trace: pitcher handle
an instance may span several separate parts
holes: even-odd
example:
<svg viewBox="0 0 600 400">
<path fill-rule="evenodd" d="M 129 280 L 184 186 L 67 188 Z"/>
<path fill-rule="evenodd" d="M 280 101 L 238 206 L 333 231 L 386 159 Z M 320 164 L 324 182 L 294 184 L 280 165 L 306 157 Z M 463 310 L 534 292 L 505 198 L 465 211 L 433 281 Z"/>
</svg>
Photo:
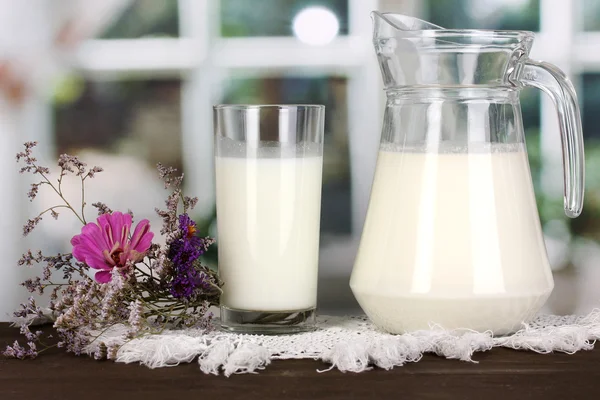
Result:
<svg viewBox="0 0 600 400">
<path fill-rule="evenodd" d="M 571 82 L 561 70 L 550 63 L 527 60 L 524 65 L 520 80 L 523 84 L 537 88 L 549 95 L 557 110 L 561 135 L 564 175 L 564 204 L 565 214 L 572 219 L 579 216 L 583 209 L 584 191 L 585 167 L 584 144 L 579 106 L 575 90 Z"/>
</svg>

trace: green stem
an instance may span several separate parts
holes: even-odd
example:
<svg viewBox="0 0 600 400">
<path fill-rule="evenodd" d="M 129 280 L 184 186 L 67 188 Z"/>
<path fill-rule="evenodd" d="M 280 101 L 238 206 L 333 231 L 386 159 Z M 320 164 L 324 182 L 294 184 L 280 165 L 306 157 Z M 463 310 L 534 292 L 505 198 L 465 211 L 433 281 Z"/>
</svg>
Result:
<svg viewBox="0 0 600 400">
<path fill-rule="evenodd" d="M 158 334 L 159 334 L 159 335 L 163 333 L 166 328 L 167 324 L 168 321 L 166 319 L 161 329 Z M 169 310 L 169 312 L 165 315 L 170 315 L 173 310 L 174 310 L 172 306 Z"/>
<path fill-rule="evenodd" d="M 85 201 L 85 187 L 84 180 L 85 182 L 85 177 L 82 176 L 81 181 L 81 211 L 82 221 L 84 225 L 87 224 L 84 213 Z"/>
<path fill-rule="evenodd" d="M 92 344 L 104 333 L 109 329 L 117 324 L 115 323 L 110 325 L 109 325 L 104 329 L 96 336 L 95 337 L 88 345 L 88 346 Z"/>
<path fill-rule="evenodd" d="M 144 305 L 148 308 L 153 310 L 158 311 L 162 314 L 162 312 L 160 312 L 164 307 L 154 305 L 154 304 L 141 300 L 145 303 Z M 173 304 L 169 309 L 170 311 L 175 310 L 183 310 L 189 308 L 188 306 L 184 305 L 179 305 Z"/>
<path fill-rule="evenodd" d="M 39 172 L 42 177 L 51 187 L 64 202 L 66 205 L 85 226 L 85 221 L 79 215 L 63 195 L 60 189 L 60 187 L 62 179 L 62 174 L 58 181 L 59 183 L 59 189 L 56 188 L 44 173 L 40 172 Z M 34 167 L 38 168 L 38 166 L 34 164 L 33 163 Z"/>
<path fill-rule="evenodd" d="M 50 207 L 46 209 L 38 214 L 38 217 L 43 215 L 48 212 L 57 208 L 71 208 L 66 205 L 59 205 L 51 207 Z"/>
<path fill-rule="evenodd" d="M 152 275 L 151 275 L 137 267 L 134 267 L 135 271 L 136 271 L 143 274 L 144 275 L 145 275 L 152 278 Z"/>
<path fill-rule="evenodd" d="M 68 286 L 68 284 L 66 283 L 62 284 L 58 283 L 54 283 L 50 282 L 51 283 L 43 284 L 42 287 L 45 288 L 49 286 Z"/>
<path fill-rule="evenodd" d="M 166 313 L 161 313 L 160 315 L 164 317 L 180 317 L 183 315 L 181 314 L 174 314 L 170 312 Z M 156 314 L 150 313 L 146 313 L 148 314 L 144 314 L 144 318 L 148 318 L 151 317 L 156 316 Z M 177 309 L 173 309 L 172 311 L 177 311 Z"/>
<path fill-rule="evenodd" d="M 221 295 L 222 293 L 222 288 L 216 284 L 212 282 L 209 282 L 210 286 L 214 287 Z"/>
<path fill-rule="evenodd" d="M 57 344 L 49 345 L 45 345 L 44 343 L 40 342 L 44 347 L 44 348 L 38 351 L 37 350 L 38 356 L 41 352 L 42 353 L 47 350 L 52 348 L 57 347 Z"/>
<path fill-rule="evenodd" d="M 141 262 L 143 263 L 143 264 L 148 267 L 148 268 L 150 272 L 150 276 L 153 280 L 154 279 L 153 272 L 153 270 L 149 263 L 148 264 L 145 260 Z"/>
</svg>

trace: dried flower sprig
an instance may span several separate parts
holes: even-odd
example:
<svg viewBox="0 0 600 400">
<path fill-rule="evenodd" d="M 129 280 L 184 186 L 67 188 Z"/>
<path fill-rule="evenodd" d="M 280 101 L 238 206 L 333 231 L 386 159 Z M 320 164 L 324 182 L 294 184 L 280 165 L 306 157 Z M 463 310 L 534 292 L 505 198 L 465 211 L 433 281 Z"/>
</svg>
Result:
<svg viewBox="0 0 600 400">
<path fill-rule="evenodd" d="M 16 156 L 16 161 L 24 163 L 19 172 L 22 173 L 28 172 L 41 177 L 41 181 L 31 184 L 30 190 L 27 195 L 31 202 L 35 199 L 42 185 L 49 185 L 62 201 L 62 204 L 51 207 L 41 212 L 33 219 L 29 219 L 23 229 L 24 236 L 28 235 L 37 225 L 41 221 L 44 214 L 50 212 L 53 218 L 57 219 L 59 215 L 55 209 L 68 208 L 85 226 L 86 222 L 84 213 L 85 201 L 85 180 L 89 178 L 93 178 L 96 174 L 102 172 L 102 168 L 97 166 L 87 169 L 87 165 L 76 157 L 65 154 L 60 155 L 58 161 L 58 165 L 60 169 L 59 177 L 55 183 L 49 179 L 50 171 L 48 167 L 40 166 L 37 159 L 33 155 L 33 150 L 38 142 L 26 142 L 24 145 L 24 152 L 19 152 Z M 63 178 L 70 174 L 79 177 L 81 181 L 81 206 L 80 210 L 76 210 L 65 197 L 62 188 Z"/>
<path fill-rule="evenodd" d="M 4 351 L 5 356 L 17 358 L 33 358 L 50 346 L 46 345 L 41 331 L 31 332 L 30 327 L 32 323 L 51 317 L 59 337 L 58 346 L 76 354 L 86 353 L 93 342 L 100 341 L 102 332 L 116 325 L 127 326 L 130 338 L 149 333 L 157 333 L 168 327 L 172 328 L 193 326 L 207 329 L 210 325 L 209 307 L 218 304 L 222 284 L 214 271 L 203 265 L 199 258 L 215 240 L 196 236 L 196 223 L 187 215 L 197 203 L 197 199 L 185 196 L 182 190 L 183 175 L 178 176 L 175 169 L 158 165 L 159 176 L 170 191 L 165 210 L 155 210 L 164 222 L 160 233 L 166 237 L 166 245 L 152 244 L 153 234 L 148 220 L 141 220 L 133 230 L 133 212 L 123 213 L 111 210 L 105 203 L 97 202 L 92 204 L 98 211 L 97 221 L 88 223 L 85 219 L 85 182 L 103 170 L 99 167 L 89 168 L 76 157 L 64 154 L 58 158 L 59 175 L 56 181 L 49 180 L 50 169 L 39 165 L 32 152 L 36 142 L 26 142 L 24 151 L 17 154 L 17 161 L 24 164 L 20 171 L 40 176 L 42 181 L 32 184 L 27 197 L 33 201 L 41 188 L 47 184 L 62 202 L 45 210 L 27 222 L 23 229 L 25 235 L 33 231 L 46 212 L 58 219 L 56 209 L 65 208 L 73 212 L 83 225 L 82 231 L 71 240 L 73 252 L 48 256 L 39 251 L 28 250 L 16 264 L 27 267 L 43 264 L 41 276 L 26 280 L 22 285 L 31 293 L 41 294 L 51 288 L 50 301 L 46 312 L 38 307 L 32 297 L 14 313 L 26 341 L 26 348 L 17 342 Z M 62 191 L 63 177 L 70 174 L 81 179 L 81 207 L 74 208 Z M 117 357 L 118 347 L 97 342 L 92 356 L 97 359 Z M 90 269 L 97 270 L 93 279 L 90 275 Z M 63 279 L 56 281 L 56 275 Z"/>
</svg>

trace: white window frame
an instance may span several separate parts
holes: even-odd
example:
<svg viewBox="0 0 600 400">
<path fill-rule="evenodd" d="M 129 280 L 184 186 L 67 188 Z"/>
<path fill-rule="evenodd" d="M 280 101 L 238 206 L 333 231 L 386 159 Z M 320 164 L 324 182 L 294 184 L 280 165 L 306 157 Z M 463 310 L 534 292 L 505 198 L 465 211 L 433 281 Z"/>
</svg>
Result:
<svg viewBox="0 0 600 400">
<path fill-rule="evenodd" d="M 212 106 L 220 97 L 221 83 L 233 71 L 252 73 L 263 71 L 276 74 L 277 70 L 288 70 L 300 67 L 321 73 L 331 72 L 348 77 L 348 117 L 352 194 L 352 240 L 356 240 L 361 232 L 367 207 L 379 140 L 384 101 L 379 70 L 372 50 L 370 11 L 379 9 L 423 16 L 422 2 L 418 0 L 349 0 L 349 33 L 322 47 L 305 46 L 293 37 L 245 38 L 221 38 L 219 32 L 219 0 L 179 0 L 180 37 L 171 39 L 89 40 L 81 46 L 75 58 L 75 65 L 87 75 L 99 79 L 114 79 L 124 74 L 153 77 L 182 77 L 182 125 L 183 159 L 191 192 L 199 196 L 199 210 L 208 214 L 214 205 L 212 126 Z M 600 72 L 600 32 L 583 32 L 577 0 L 540 0 L 540 30 L 536 35 L 531 57 L 555 63 L 573 80 L 579 92 L 580 74 L 584 72 Z M 562 175 L 560 136 L 555 109 L 550 100 L 542 96 L 541 114 L 542 188 L 548 194 L 560 196 L 563 181 L 555 178 Z"/>
<path fill-rule="evenodd" d="M 76 56 L 76 65 L 83 72 L 98 79 L 113 79 L 126 74 L 141 76 L 180 76 L 184 78 L 182 94 L 182 128 L 183 158 L 190 191 L 199 196 L 198 210 L 207 214 L 214 207 L 214 185 L 207 177 L 213 177 L 212 106 L 220 97 L 221 81 L 234 71 L 253 73 L 264 71 L 274 75 L 279 70 L 291 70 L 299 67 L 323 74 L 332 73 L 348 77 L 348 104 L 352 191 L 352 231 L 354 236 L 359 235 L 365 216 L 376 159 L 382 113 L 380 76 L 372 48 L 370 11 L 377 9 L 378 0 L 349 0 L 349 32 L 347 36 L 340 36 L 328 45 L 316 47 L 303 44 L 293 37 L 221 38 L 219 32 L 218 18 L 210 18 L 219 15 L 219 2 L 210 0 L 179 0 L 180 38 L 160 39 L 89 40 L 82 45 Z"/>
<path fill-rule="evenodd" d="M 540 0 L 540 31 L 532 49 L 532 58 L 550 62 L 561 68 L 574 84 L 580 97 L 583 91 L 581 76 L 585 73 L 600 72 L 600 32 L 583 32 L 583 13 L 581 0 L 568 0 L 564 1 L 546 0 Z M 556 178 L 562 176 L 562 158 L 559 126 L 557 119 L 555 107 L 547 96 L 543 96 L 541 110 L 541 133 L 540 137 L 542 158 L 542 188 L 547 194 L 558 197 L 563 193 L 562 180 Z"/>
</svg>

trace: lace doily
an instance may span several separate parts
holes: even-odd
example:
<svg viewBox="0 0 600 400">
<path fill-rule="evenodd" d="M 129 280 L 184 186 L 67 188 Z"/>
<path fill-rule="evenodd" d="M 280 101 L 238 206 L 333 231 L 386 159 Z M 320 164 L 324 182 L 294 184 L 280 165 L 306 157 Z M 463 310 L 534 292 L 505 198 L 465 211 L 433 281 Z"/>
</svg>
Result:
<svg viewBox="0 0 600 400">
<path fill-rule="evenodd" d="M 117 326 L 106 332 L 85 351 L 92 355 L 98 343 L 122 345 L 117 354 L 116 362 L 137 363 L 153 368 L 172 366 L 197 360 L 201 371 L 205 373 L 230 375 L 236 373 L 249 373 L 264 369 L 272 360 L 293 359 L 310 359 L 321 360 L 342 371 L 358 372 L 367 371 L 375 366 L 386 369 L 421 360 L 424 353 L 432 353 L 451 359 L 470 361 L 475 352 L 486 351 L 496 347 L 504 347 L 541 353 L 559 352 L 572 353 L 593 348 L 595 340 L 600 339 L 600 310 L 595 310 L 587 316 L 562 316 L 542 315 L 513 335 L 495 338 L 490 332 L 480 333 L 466 330 L 450 331 L 435 327 L 430 330 L 400 335 L 393 335 L 381 332 L 370 323 L 366 317 L 340 317 L 322 316 L 318 318 L 318 331 L 300 334 L 276 336 L 242 335 L 217 331 L 185 330 L 169 331 L 128 341 L 125 328 Z"/>
</svg>

